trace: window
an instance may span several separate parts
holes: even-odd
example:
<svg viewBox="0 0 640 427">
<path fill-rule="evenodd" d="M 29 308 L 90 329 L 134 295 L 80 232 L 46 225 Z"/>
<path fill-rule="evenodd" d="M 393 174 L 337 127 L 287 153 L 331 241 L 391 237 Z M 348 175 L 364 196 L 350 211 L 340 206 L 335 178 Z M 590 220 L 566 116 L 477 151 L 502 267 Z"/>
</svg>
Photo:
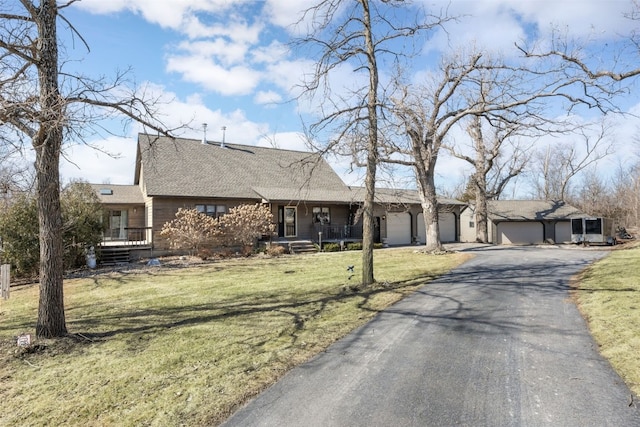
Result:
<svg viewBox="0 0 640 427">
<path fill-rule="evenodd" d="M 219 217 L 226 214 L 226 205 L 212 205 L 196 204 L 195 206 L 197 211 L 205 214 L 212 217 Z"/>
<path fill-rule="evenodd" d="M 602 227 L 601 220 L 602 219 L 599 218 L 595 219 L 586 219 L 585 222 L 585 230 L 586 234 L 602 234 Z"/>
<path fill-rule="evenodd" d="M 476 227 L 475 226 L 474 222 L 472 221 L 469 222 L 469 227 L 472 228 Z"/>
<path fill-rule="evenodd" d="M 312 211 L 313 215 L 313 219 L 314 223 L 320 224 L 323 225 L 330 224 L 330 209 L 327 207 L 314 207 Z"/>
<path fill-rule="evenodd" d="M 113 195 L 113 190 L 108 188 L 101 188 L 99 191 L 100 195 Z"/>
</svg>

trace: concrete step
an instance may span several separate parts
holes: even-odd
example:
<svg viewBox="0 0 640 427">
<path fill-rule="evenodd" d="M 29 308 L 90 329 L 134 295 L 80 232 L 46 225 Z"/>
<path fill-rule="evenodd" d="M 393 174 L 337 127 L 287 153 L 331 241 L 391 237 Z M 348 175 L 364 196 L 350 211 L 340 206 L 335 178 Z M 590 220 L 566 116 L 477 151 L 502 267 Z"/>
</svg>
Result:
<svg viewBox="0 0 640 427">
<path fill-rule="evenodd" d="M 295 254 L 314 253 L 318 252 L 317 247 L 310 241 L 297 241 L 289 243 L 289 247 L 290 253 Z"/>
</svg>

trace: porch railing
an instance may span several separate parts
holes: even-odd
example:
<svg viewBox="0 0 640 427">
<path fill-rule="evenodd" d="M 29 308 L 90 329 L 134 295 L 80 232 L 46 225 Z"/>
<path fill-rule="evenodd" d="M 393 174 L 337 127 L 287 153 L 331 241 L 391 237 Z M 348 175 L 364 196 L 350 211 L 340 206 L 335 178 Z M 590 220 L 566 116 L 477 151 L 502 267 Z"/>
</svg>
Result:
<svg viewBox="0 0 640 427">
<path fill-rule="evenodd" d="M 135 246 L 150 245 L 152 241 L 152 227 L 127 227 L 122 230 L 109 230 L 105 231 L 102 246 L 109 246 L 114 245 L 123 246 Z"/>
<path fill-rule="evenodd" d="M 362 225 L 331 224 L 327 225 L 314 224 L 314 230 L 313 239 L 317 241 L 320 231 L 322 234 L 322 241 L 333 240 L 358 239 L 362 239 Z"/>
</svg>

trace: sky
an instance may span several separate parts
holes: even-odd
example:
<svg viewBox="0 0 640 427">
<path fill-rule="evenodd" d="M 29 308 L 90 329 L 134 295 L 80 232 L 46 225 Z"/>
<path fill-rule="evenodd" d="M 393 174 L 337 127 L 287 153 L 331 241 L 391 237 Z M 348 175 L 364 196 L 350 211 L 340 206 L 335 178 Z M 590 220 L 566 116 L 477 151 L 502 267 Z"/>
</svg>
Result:
<svg viewBox="0 0 640 427">
<path fill-rule="evenodd" d="M 168 127 L 190 123 L 179 135 L 201 139 L 206 122 L 208 140 L 222 140 L 223 126 L 227 143 L 268 146 L 306 151 L 304 131 L 315 118 L 308 106 L 292 101 L 302 77 L 313 69 L 315 52 L 292 48 L 288 43 L 301 34 L 300 7 L 310 2 L 295 0 L 80 0 L 61 12 L 88 45 L 90 49 L 61 22 L 58 32 L 64 40 L 65 67 L 89 75 L 112 75 L 127 68 L 135 82 L 166 101 L 159 111 Z M 638 23 L 624 17 L 632 8 L 629 0 L 414 0 L 414 6 L 420 5 L 435 13 L 443 11 L 458 18 L 431 32 L 418 48 L 419 53 L 411 62 L 411 71 L 417 76 L 427 73 L 441 56 L 466 46 L 475 45 L 503 55 L 515 55 L 514 43 L 533 43 L 548 44 L 554 29 L 584 43 L 590 51 L 607 55 L 621 37 L 632 32 Z M 60 166 L 63 180 L 81 179 L 94 183 L 133 184 L 136 137 L 141 128 L 134 124 L 124 127 L 119 119 L 104 124 L 119 137 L 104 132 L 86 138 L 89 145 L 70 142 Z M 469 167 L 443 154 L 436 169 L 439 188 L 449 188 L 461 182 Z M 627 116 L 616 125 L 618 141 L 617 158 L 628 158 L 633 152 L 638 125 L 636 119 Z M 348 158 L 329 158 L 330 162 L 347 184 L 361 184 L 362 170 L 351 170 Z M 625 111 L 640 111 L 639 97 L 631 95 L 619 101 Z M 344 68 L 338 71 L 333 81 L 337 84 L 354 79 L 353 70 Z M 402 18 L 416 12 L 407 10 Z"/>
</svg>

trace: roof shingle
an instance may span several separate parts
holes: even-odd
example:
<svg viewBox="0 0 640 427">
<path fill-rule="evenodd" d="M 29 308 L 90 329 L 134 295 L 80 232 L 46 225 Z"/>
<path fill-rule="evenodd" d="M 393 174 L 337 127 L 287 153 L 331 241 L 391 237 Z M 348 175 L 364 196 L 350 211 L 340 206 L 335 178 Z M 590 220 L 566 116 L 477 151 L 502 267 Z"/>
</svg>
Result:
<svg viewBox="0 0 640 427">
<path fill-rule="evenodd" d="M 152 196 L 173 196 L 263 199 L 272 200 L 293 200 L 346 201 L 350 199 L 350 190 L 320 155 L 314 153 L 232 144 L 207 143 L 192 139 L 159 137 L 139 134 L 138 160 L 142 166 L 141 171 L 137 169 L 135 183 L 140 181 L 140 173 L 144 174 L 145 194 Z"/>
</svg>

